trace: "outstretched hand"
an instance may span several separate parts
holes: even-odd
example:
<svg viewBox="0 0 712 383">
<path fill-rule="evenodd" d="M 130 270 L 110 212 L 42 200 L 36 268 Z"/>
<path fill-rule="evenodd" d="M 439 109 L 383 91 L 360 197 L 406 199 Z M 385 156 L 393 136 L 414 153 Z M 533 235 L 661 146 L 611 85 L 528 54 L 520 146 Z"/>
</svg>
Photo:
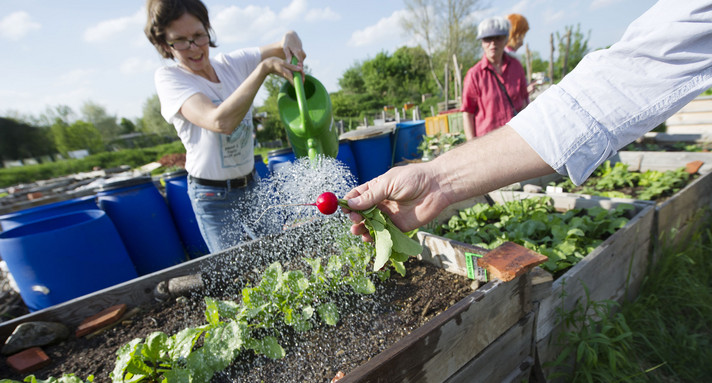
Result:
<svg viewBox="0 0 712 383">
<path fill-rule="evenodd" d="M 401 230 L 405 232 L 418 228 L 431 221 L 450 203 L 443 193 L 440 183 L 441 177 L 438 173 L 436 167 L 429 163 L 424 163 L 394 167 L 384 174 L 370 181 L 355 188 L 344 196 L 350 209 L 344 209 L 354 223 L 351 228 L 351 232 L 356 235 L 361 235 L 365 242 L 373 240 L 363 223 L 363 218 L 355 210 L 365 210 L 375 205 L 385 213 L 389 215 L 394 224 Z"/>
</svg>

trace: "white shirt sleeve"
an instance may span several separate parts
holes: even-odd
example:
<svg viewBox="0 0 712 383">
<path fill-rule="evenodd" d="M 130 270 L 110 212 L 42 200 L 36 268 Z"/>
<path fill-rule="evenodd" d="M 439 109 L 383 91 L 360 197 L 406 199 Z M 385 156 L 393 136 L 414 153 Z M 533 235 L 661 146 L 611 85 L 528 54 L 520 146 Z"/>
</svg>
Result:
<svg viewBox="0 0 712 383">
<path fill-rule="evenodd" d="M 576 185 L 583 183 L 599 165 L 623 147 L 657 126 L 701 93 L 712 86 L 712 3 L 708 0 L 661 0 L 630 25 L 619 42 L 610 47 L 587 55 L 572 72 L 559 83 L 543 93 L 509 123 L 550 166 L 561 174 L 568 175 Z"/>
</svg>

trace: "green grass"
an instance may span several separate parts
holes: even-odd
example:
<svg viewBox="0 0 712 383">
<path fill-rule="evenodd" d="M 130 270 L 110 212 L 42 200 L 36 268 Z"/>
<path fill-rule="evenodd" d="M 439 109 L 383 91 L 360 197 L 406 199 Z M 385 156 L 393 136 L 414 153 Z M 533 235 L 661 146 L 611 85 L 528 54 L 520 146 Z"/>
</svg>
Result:
<svg viewBox="0 0 712 383">
<path fill-rule="evenodd" d="M 648 275 L 636 300 L 619 305 L 612 301 L 583 302 L 570 312 L 561 313 L 566 326 L 566 331 L 561 339 L 566 345 L 556 361 L 547 361 L 545 366 L 555 367 L 556 373 L 549 377 L 562 379 L 567 382 L 696 382 L 711 381 L 712 373 L 712 228 L 712 222 L 708 221 L 691 239 L 680 246 L 664 248 L 661 258 Z"/>
<path fill-rule="evenodd" d="M 637 300 L 623 306 L 622 311 L 634 333 L 635 353 L 647 362 L 647 366 L 663 364 L 661 367 L 648 374 L 648 382 L 695 382 L 710 381 L 712 377 L 712 231 L 707 223 L 690 241 L 686 241 L 682 247 L 665 249 L 664 255 L 646 281 Z"/>
</svg>

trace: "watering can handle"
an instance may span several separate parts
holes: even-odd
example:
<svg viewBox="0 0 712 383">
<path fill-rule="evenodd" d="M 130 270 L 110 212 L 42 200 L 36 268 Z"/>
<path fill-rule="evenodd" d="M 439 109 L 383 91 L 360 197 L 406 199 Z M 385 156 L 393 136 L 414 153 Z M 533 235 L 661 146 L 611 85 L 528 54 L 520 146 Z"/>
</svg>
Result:
<svg viewBox="0 0 712 383">
<path fill-rule="evenodd" d="M 310 121 L 308 113 L 305 93 L 304 86 L 302 79 L 301 73 L 297 72 L 294 72 L 294 85 L 298 106 L 300 113 L 301 127 L 300 125 L 301 131 L 294 131 L 294 127 L 292 127 L 293 132 L 300 136 L 305 136 L 308 130 L 309 130 L 308 125 L 310 125 Z M 290 62 L 294 65 L 298 65 L 298 58 L 293 56 Z"/>
</svg>

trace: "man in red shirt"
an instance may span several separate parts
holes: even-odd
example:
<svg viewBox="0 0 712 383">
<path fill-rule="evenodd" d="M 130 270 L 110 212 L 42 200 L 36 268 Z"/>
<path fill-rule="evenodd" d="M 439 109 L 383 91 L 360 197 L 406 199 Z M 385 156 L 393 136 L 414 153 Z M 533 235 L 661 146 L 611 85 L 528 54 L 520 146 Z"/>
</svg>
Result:
<svg viewBox="0 0 712 383">
<path fill-rule="evenodd" d="M 478 39 L 481 40 L 484 53 L 483 58 L 468 71 L 464 80 L 462 100 L 462 107 L 464 122 L 464 130 L 468 140 L 477 136 L 481 136 L 504 125 L 528 104 L 528 97 L 526 76 L 523 68 L 518 60 L 504 53 L 509 34 L 510 24 L 507 19 L 500 17 L 494 17 L 483 20 L 478 27 Z"/>
</svg>

